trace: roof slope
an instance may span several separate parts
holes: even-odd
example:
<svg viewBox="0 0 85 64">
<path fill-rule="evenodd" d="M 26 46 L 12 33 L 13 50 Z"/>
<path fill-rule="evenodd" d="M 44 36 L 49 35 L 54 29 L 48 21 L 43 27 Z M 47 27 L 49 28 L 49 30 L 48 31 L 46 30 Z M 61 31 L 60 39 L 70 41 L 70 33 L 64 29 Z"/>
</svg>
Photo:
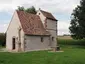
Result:
<svg viewBox="0 0 85 64">
<path fill-rule="evenodd" d="M 36 15 L 24 12 L 25 11 L 17 11 L 18 16 L 21 24 L 22 26 L 22 28 L 25 33 L 25 34 L 32 35 L 49 35 L 49 31 L 48 33 L 44 28 L 42 23 L 38 15 Z"/>
<path fill-rule="evenodd" d="M 44 16 L 48 19 L 54 20 L 57 21 L 51 13 L 41 10 L 40 10 Z"/>
</svg>

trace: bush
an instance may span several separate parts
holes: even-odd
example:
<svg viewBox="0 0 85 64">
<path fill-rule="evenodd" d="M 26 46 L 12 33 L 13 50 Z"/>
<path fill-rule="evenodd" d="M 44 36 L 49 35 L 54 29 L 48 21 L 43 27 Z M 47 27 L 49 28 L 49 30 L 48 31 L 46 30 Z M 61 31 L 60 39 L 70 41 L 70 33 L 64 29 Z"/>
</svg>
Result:
<svg viewBox="0 0 85 64">
<path fill-rule="evenodd" d="M 6 42 L 6 34 L 4 33 L 0 33 L 0 44 L 1 46 L 5 46 Z"/>
</svg>

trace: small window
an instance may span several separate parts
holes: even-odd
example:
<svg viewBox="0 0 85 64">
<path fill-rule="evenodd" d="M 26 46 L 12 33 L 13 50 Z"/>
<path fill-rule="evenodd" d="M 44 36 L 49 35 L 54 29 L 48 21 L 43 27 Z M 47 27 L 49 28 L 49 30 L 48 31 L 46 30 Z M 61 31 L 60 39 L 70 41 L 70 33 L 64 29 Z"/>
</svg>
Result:
<svg viewBox="0 0 85 64">
<path fill-rule="evenodd" d="M 39 14 L 40 16 L 40 13 Z"/>
<path fill-rule="evenodd" d="M 44 39 L 42 38 L 44 37 L 41 37 L 41 41 L 42 43 Z"/>
<path fill-rule="evenodd" d="M 54 37 L 52 37 L 52 41 L 54 41 Z"/>
</svg>

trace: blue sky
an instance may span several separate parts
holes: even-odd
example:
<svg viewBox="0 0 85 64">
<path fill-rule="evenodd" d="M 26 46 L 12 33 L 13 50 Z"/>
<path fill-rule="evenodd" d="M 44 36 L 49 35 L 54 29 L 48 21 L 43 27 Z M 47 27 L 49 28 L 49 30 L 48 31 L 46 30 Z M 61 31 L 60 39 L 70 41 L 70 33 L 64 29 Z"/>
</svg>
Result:
<svg viewBox="0 0 85 64">
<path fill-rule="evenodd" d="M 0 14 L 0 24 L 8 23 L 12 15 L 13 14 L 6 13 L 8 12 L 1 11 Z"/>
<path fill-rule="evenodd" d="M 23 1 L 19 0 L 0 0 L 0 32 L 6 32 L 8 26 L 10 21 L 11 21 L 12 16 L 14 12 L 17 8 L 17 6 L 25 6 L 23 7 L 27 8 L 31 6 L 36 6 L 34 7 L 38 10 L 40 8 L 43 10 L 45 10 L 52 13 L 55 17 L 55 18 L 59 20 L 58 23 L 58 34 L 61 35 L 65 34 L 69 34 L 69 32 L 68 28 L 70 25 L 70 17 L 72 12 L 75 7 L 79 4 L 80 0 L 21 0 Z"/>
</svg>

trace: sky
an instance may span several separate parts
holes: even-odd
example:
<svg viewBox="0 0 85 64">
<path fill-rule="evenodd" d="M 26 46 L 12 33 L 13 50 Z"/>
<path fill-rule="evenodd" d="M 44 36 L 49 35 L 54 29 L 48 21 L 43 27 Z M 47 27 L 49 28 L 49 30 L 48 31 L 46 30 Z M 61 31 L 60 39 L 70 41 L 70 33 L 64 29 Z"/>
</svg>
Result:
<svg viewBox="0 0 85 64">
<path fill-rule="evenodd" d="M 32 6 L 33 6 L 38 10 L 40 8 L 43 10 L 50 12 L 51 12 L 58 21 L 58 35 L 69 34 L 71 33 L 69 33 L 69 29 L 71 18 L 70 19 L 71 15 L 72 11 L 73 13 L 73 8 L 74 10 L 76 6 L 79 5 L 80 1 L 81 0 L 0 0 L 0 32 L 6 32 L 7 28 L 9 24 L 9 22 L 10 22 L 14 12 L 17 8 L 19 6 L 25 6 L 23 7 L 28 8 Z"/>
</svg>

